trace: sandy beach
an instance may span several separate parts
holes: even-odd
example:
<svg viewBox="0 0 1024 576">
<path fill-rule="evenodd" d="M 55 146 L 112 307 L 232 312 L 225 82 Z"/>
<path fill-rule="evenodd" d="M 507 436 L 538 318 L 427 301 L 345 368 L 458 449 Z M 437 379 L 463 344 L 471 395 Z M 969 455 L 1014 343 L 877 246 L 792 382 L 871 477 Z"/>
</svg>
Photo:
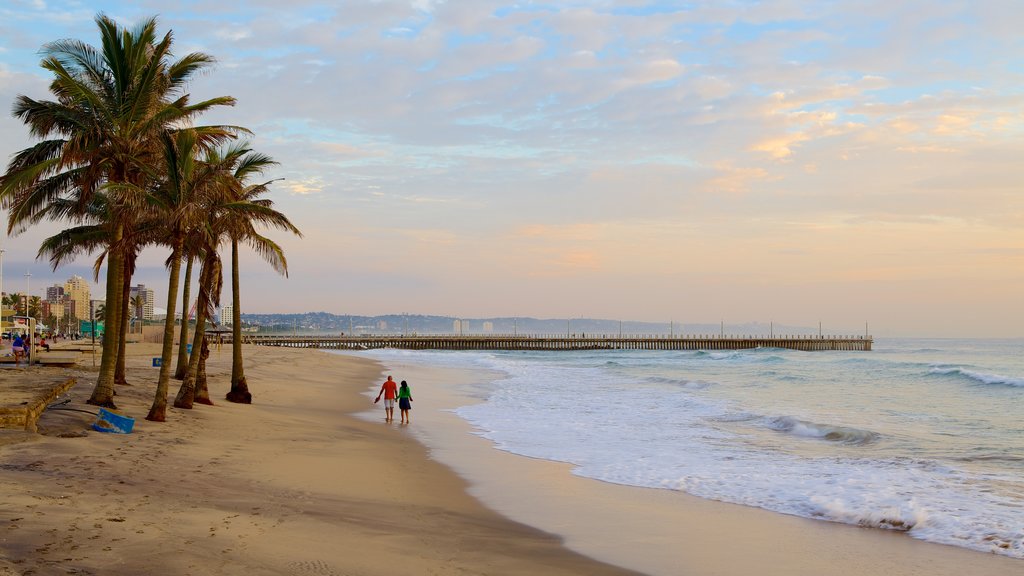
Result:
<svg viewBox="0 0 1024 576">
<path fill-rule="evenodd" d="M 382 574 L 587 574 L 800 575 L 804 574 L 979 575 L 1024 574 L 1024 565 L 1017 560 L 916 541 L 903 534 L 818 522 L 704 500 L 669 491 L 626 488 L 571 476 L 567 465 L 528 459 L 495 450 L 446 409 L 471 399 L 460 393 L 488 374 L 407 364 L 384 366 L 365 358 L 298 349 L 247 348 L 247 372 L 255 403 L 247 407 L 217 400 L 228 390 L 230 350 L 213 351 L 210 360 L 211 393 L 218 405 L 171 411 L 165 424 L 145 422 L 157 372 L 150 364 L 157 345 L 130 344 L 130 386 L 118 390 L 117 402 L 124 413 L 137 419 L 132 435 L 81 434 L 93 419 L 76 412 L 48 412 L 39 423 L 41 435 L 4 431 L 0 451 L 0 575 L 273 574 L 367 575 Z M 412 426 L 384 423 L 381 407 L 371 405 L 372 390 L 389 370 L 416 383 Z M 89 395 L 94 376 L 86 365 L 72 371 L 82 382 L 71 391 L 77 406 Z"/>
<path fill-rule="evenodd" d="M 211 393 L 217 405 L 170 411 L 167 423 L 145 422 L 157 376 L 150 359 L 158 354 L 157 345 L 135 344 L 130 347 L 129 386 L 118 390 L 117 402 L 122 412 L 137 419 L 132 435 L 89 433 L 81 437 L 57 437 L 84 431 L 93 418 L 76 412 L 48 412 L 39 423 L 42 436 L 4 430 L 0 465 L 0 574 L 35 575 L 64 574 L 127 575 L 152 574 L 294 575 L 499 574 L 628 574 L 565 549 L 558 538 L 506 519 L 467 494 L 465 481 L 427 456 L 426 450 L 403 428 L 352 416 L 371 407 L 365 393 L 380 377 L 382 368 L 372 361 L 334 356 L 311 350 L 248 348 L 246 373 L 255 398 L 251 407 L 219 401 L 229 388 L 230 350 L 214 351 L 210 358 Z M 91 390 L 95 375 L 84 366 L 73 371 L 81 382 L 71 392 L 80 407 Z"/>
</svg>

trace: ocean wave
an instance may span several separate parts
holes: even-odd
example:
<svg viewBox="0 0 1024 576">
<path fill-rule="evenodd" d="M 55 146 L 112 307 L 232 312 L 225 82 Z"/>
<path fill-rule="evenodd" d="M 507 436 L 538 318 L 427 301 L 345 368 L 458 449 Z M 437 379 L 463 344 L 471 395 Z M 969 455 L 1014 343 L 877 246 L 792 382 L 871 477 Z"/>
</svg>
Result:
<svg viewBox="0 0 1024 576">
<path fill-rule="evenodd" d="M 742 354 L 738 351 L 733 350 L 725 351 L 714 351 L 700 350 L 696 352 L 695 356 L 700 357 L 708 358 L 712 360 L 725 360 L 739 358 Z"/>
<path fill-rule="evenodd" d="M 679 379 L 653 376 L 645 378 L 645 381 L 657 384 L 664 384 L 681 387 L 682 388 L 692 390 L 697 390 L 704 389 L 710 386 L 710 382 L 695 380 Z"/>
<path fill-rule="evenodd" d="M 928 512 L 912 501 L 886 506 L 881 509 L 860 509 L 838 499 L 827 499 L 819 497 L 812 497 L 811 501 L 818 509 L 811 511 L 811 516 L 834 521 L 862 526 L 908 532 L 927 521 L 929 516 Z"/>
<path fill-rule="evenodd" d="M 996 451 L 988 451 L 965 456 L 955 457 L 954 460 L 965 462 L 1001 462 L 1015 464 L 1024 463 L 1024 456 L 1022 456 Z"/>
<path fill-rule="evenodd" d="M 1021 388 L 1024 388 L 1024 378 L 985 373 L 969 370 L 956 366 L 936 365 L 931 368 L 930 373 L 938 375 L 955 375 L 962 376 L 973 381 L 989 385 L 997 385 Z"/>
<path fill-rule="evenodd" d="M 761 418 L 761 416 L 746 412 L 736 412 L 732 413 L 728 413 L 709 418 L 712 421 L 728 423 L 735 422 L 747 422 Z"/>
<path fill-rule="evenodd" d="M 724 350 L 720 351 L 702 350 L 697 351 L 694 356 L 698 358 L 704 358 L 716 361 L 734 360 L 746 362 L 763 363 L 777 363 L 788 362 L 785 357 L 775 354 L 766 355 L 765 352 L 778 350 L 774 348 L 758 348 L 744 351 L 736 350 Z"/>
<path fill-rule="evenodd" d="M 860 445 L 871 443 L 879 439 L 879 434 L 875 432 L 853 428 L 820 424 L 802 420 L 788 416 L 766 418 L 765 425 L 773 430 L 803 437 L 816 438 L 845 444 Z"/>
</svg>

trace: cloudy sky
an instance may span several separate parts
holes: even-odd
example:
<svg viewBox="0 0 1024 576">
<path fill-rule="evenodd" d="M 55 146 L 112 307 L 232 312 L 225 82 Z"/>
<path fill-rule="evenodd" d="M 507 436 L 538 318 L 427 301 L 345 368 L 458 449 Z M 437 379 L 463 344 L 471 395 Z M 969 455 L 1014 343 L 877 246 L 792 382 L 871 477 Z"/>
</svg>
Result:
<svg viewBox="0 0 1024 576">
<path fill-rule="evenodd" d="M 240 124 L 255 131 L 254 147 L 281 162 L 268 178 L 283 178 L 270 195 L 304 233 L 302 240 L 274 233 L 288 253 L 290 278 L 280 278 L 253 256 L 242 262 L 245 312 L 417 313 L 462 316 L 594 317 L 673 322 L 766 322 L 825 327 L 825 331 L 860 332 L 867 321 L 875 335 L 1024 336 L 1024 5 L 1018 0 L 580 2 L 402 1 L 133 1 L 3 0 L 0 4 L 0 106 L 8 110 L 17 93 L 47 99 L 47 78 L 38 66 L 42 44 L 62 37 L 97 43 L 94 15 L 102 11 L 128 25 L 156 14 L 162 31 L 173 30 L 177 55 L 199 50 L 217 57 L 217 67 L 190 86 L 194 98 L 233 95 L 239 105 L 204 117 L 205 122 Z M 4 289 L 23 290 L 30 270 L 33 292 L 72 273 L 89 274 L 89 258 L 55 272 L 33 259 L 40 240 L 57 228 L 41 228 L 4 241 Z M 0 114 L 0 158 L 32 143 L 20 121 Z M 138 278 L 166 299 L 163 251 L 147 251 Z"/>
</svg>

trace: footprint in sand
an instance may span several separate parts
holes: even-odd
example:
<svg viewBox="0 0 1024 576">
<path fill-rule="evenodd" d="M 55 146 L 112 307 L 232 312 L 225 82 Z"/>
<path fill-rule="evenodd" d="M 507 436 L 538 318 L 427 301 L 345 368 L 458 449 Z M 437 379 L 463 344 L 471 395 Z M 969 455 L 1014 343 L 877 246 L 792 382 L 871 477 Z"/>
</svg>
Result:
<svg viewBox="0 0 1024 576">
<path fill-rule="evenodd" d="M 297 561 L 289 562 L 287 566 L 293 574 L 312 574 L 326 576 L 338 576 L 338 573 L 325 562 L 317 560 L 311 561 Z"/>
</svg>

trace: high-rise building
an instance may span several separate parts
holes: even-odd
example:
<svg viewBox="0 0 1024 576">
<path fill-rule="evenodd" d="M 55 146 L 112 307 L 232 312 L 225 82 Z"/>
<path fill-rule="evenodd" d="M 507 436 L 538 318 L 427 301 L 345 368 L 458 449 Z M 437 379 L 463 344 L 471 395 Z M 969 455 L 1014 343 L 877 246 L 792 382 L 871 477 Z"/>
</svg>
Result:
<svg viewBox="0 0 1024 576">
<path fill-rule="evenodd" d="M 88 320 L 90 312 L 90 288 L 88 282 L 80 276 L 74 275 L 64 284 L 64 293 L 71 301 L 71 315 L 80 320 Z"/>
<path fill-rule="evenodd" d="M 221 325 L 231 326 L 232 324 L 233 307 L 230 303 L 221 307 L 220 315 L 219 320 Z"/>
<path fill-rule="evenodd" d="M 45 301 L 53 303 L 62 301 L 65 294 L 65 290 L 64 286 L 60 285 L 55 285 L 46 288 L 46 296 Z"/>
<path fill-rule="evenodd" d="M 144 320 L 152 320 L 154 307 L 154 294 L 153 290 L 148 288 L 143 284 L 139 284 L 138 286 L 130 288 L 129 298 L 138 300 L 133 300 L 135 309 L 133 311 L 136 317 L 140 317 Z"/>
</svg>

